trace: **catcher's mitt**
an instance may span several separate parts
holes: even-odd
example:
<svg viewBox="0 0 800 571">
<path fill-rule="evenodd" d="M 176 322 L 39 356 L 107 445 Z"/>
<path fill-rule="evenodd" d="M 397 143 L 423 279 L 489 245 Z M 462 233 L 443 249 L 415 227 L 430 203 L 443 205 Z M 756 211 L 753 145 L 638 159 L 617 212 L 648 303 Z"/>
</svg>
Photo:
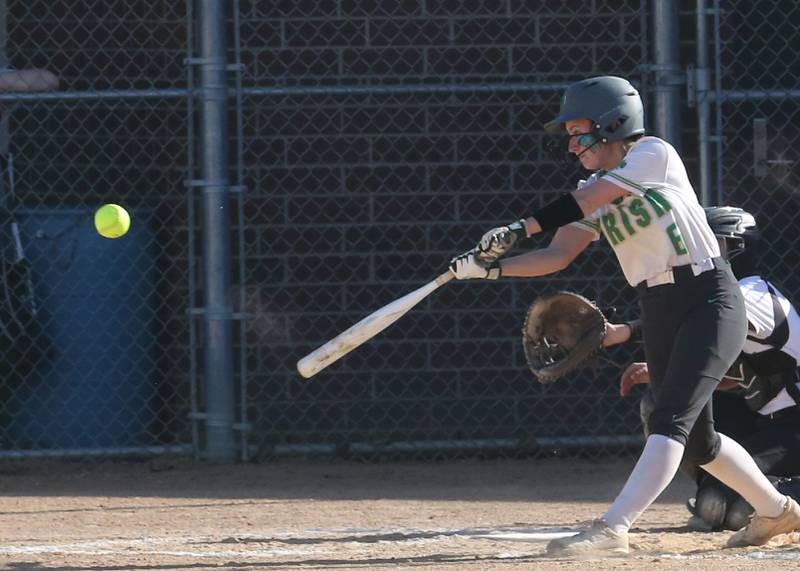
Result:
<svg viewBox="0 0 800 571">
<path fill-rule="evenodd" d="M 593 302 L 577 294 L 569 292 L 559 292 L 540 298 L 533 303 L 528 311 L 523 328 L 523 345 L 528 365 L 541 383 L 550 383 L 574 370 L 583 364 L 600 349 L 607 330 L 607 320 Z"/>
</svg>

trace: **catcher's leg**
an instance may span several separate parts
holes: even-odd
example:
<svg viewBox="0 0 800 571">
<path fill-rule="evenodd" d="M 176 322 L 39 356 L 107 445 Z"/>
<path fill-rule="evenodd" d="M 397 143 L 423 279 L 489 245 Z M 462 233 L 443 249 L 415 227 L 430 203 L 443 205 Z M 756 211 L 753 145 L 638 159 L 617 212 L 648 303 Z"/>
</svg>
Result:
<svg viewBox="0 0 800 571">
<path fill-rule="evenodd" d="M 800 485 L 791 483 L 793 479 L 780 477 L 800 473 L 800 449 L 797 445 L 797 427 L 791 422 L 761 418 L 756 422 L 747 423 L 748 414 L 753 415 L 749 410 L 737 410 L 737 395 L 715 395 L 715 404 L 727 403 L 733 405 L 726 410 L 715 409 L 715 418 L 723 420 L 723 424 L 733 424 L 733 415 L 727 413 L 737 411 L 736 418 L 749 432 L 741 441 L 742 445 L 752 456 L 759 469 L 767 475 L 780 494 L 795 498 L 800 497 Z M 752 506 L 743 498 L 706 473 L 699 482 L 697 497 L 695 501 L 697 514 L 713 527 L 720 529 L 738 530 L 747 525 L 754 511 Z M 726 400 L 717 397 L 733 397 Z"/>
<path fill-rule="evenodd" d="M 699 480 L 694 500 L 691 504 L 690 511 L 705 522 L 714 531 L 725 529 L 736 531 L 745 525 L 753 510 L 749 504 L 735 492 L 715 478 L 703 472 Z"/>
<path fill-rule="evenodd" d="M 747 501 L 732 490 L 711 476 L 705 476 L 709 480 L 699 487 L 696 502 L 697 515 L 699 516 L 714 529 L 723 529 L 736 531 L 746 527 L 754 515 L 754 509 Z M 779 478 L 768 476 L 769 480 L 773 483 L 779 493 L 792 498 L 796 501 L 800 500 L 800 478 Z"/>
<path fill-rule="evenodd" d="M 714 530 L 726 529 L 735 531 L 745 526 L 753 512 L 753 507 L 737 493 L 703 470 L 694 462 L 683 461 L 680 469 L 698 484 L 695 497 L 688 501 L 689 512 L 701 519 Z M 758 446 L 753 447 L 750 438 L 758 435 L 757 419 L 758 415 L 749 409 L 743 397 L 739 394 L 716 391 L 713 396 L 713 413 L 715 429 L 741 442 L 745 449 L 752 454 L 755 461 L 764 472 L 768 473 L 757 452 Z"/>
</svg>

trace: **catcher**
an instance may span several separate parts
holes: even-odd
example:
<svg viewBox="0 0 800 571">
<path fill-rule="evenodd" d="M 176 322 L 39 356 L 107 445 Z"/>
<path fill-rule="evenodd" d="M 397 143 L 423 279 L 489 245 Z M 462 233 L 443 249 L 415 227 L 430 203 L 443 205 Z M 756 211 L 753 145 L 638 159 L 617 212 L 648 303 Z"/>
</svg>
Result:
<svg viewBox="0 0 800 571">
<path fill-rule="evenodd" d="M 715 431 L 710 401 L 715 388 L 738 356 L 746 340 L 747 322 L 742 295 L 729 264 L 722 256 L 677 151 L 665 140 L 645 135 L 643 105 L 637 90 L 624 78 L 605 76 L 578 81 L 565 91 L 559 115 L 545 126 L 548 131 L 567 133 L 567 148 L 592 175 L 578 187 L 527 217 L 486 233 L 475 248 L 451 260 L 450 268 L 457 279 L 542 276 L 566 268 L 591 242 L 603 235 L 613 249 L 627 280 L 638 294 L 654 405 L 649 421 L 650 434 L 632 474 L 606 513 L 588 528 L 574 536 L 550 541 L 547 553 L 560 556 L 588 556 L 629 552 L 629 528 L 673 479 L 684 456 L 740 494 L 756 511 L 751 523 L 728 539 L 728 546 L 761 545 L 777 534 L 800 529 L 800 504 L 778 492 L 745 449 L 734 440 Z M 501 257 L 522 238 L 552 230 L 557 230 L 548 247 L 509 258 Z"/>
<path fill-rule="evenodd" d="M 775 482 L 778 489 L 796 499 L 800 498 L 800 379 L 798 372 L 800 353 L 800 314 L 775 285 L 761 277 L 757 269 L 757 248 L 760 236 L 754 217 L 743 209 L 723 206 L 706 208 L 708 222 L 719 242 L 721 252 L 730 262 L 745 301 L 748 324 L 748 337 L 741 354 L 718 388 L 726 391 L 714 393 L 713 404 L 715 425 L 720 432 L 735 437 L 751 453 L 759 468 Z M 745 526 L 753 508 L 739 495 L 697 466 L 685 462 L 680 468 L 697 483 L 696 495 L 688 501 L 689 511 L 712 529 L 738 529 Z M 633 363 L 622 374 L 620 389 L 622 396 L 628 395 L 635 384 L 650 382 L 647 363 Z M 647 392 L 641 402 L 642 420 L 646 432 L 647 419 L 652 408 L 652 399 Z M 606 344 L 612 345 L 627 337 L 624 332 Z"/>
</svg>

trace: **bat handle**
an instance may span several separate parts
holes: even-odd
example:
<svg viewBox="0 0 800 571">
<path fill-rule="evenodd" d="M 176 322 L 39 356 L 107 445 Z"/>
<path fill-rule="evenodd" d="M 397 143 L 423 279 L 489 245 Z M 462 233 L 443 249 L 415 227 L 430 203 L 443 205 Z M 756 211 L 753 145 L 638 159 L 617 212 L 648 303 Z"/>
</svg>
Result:
<svg viewBox="0 0 800 571">
<path fill-rule="evenodd" d="M 434 280 L 437 286 L 441 286 L 453 279 L 455 277 L 453 273 L 449 270 L 445 271 Z"/>
</svg>

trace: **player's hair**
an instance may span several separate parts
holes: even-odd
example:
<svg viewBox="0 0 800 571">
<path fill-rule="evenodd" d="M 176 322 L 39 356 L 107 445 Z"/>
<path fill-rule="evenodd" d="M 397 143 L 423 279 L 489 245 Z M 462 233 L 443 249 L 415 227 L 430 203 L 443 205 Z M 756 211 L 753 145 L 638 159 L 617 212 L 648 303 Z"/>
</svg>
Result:
<svg viewBox="0 0 800 571">
<path fill-rule="evenodd" d="M 646 135 L 644 133 L 640 133 L 631 136 L 627 138 L 623 141 L 623 150 L 627 153 L 633 145 L 643 137 Z"/>
</svg>

